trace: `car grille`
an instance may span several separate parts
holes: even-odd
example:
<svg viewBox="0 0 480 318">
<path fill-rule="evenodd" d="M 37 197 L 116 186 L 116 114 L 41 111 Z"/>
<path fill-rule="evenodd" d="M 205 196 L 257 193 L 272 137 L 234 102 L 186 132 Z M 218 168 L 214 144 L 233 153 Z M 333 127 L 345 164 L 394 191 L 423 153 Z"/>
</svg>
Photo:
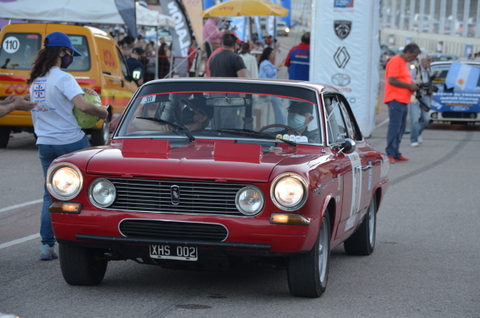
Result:
<svg viewBox="0 0 480 318">
<path fill-rule="evenodd" d="M 125 220 L 120 223 L 120 231 L 125 237 L 146 238 L 178 240 L 196 240 L 220 242 L 226 239 L 228 233 L 226 228 L 218 224 L 196 223 L 167 221 L 151 220 Z"/>
<path fill-rule="evenodd" d="M 443 118 L 449 118 L 468 119 L 475 119 L 477 118 L 477 114 L 476 113 L 464 112 L 443 112 L 442 115 Z"/>
<path fill-rule="evenodd" d="M 229 215 L 243 215 L 238 210 L 235 203 L 235 199 L 237 192 L 245 186 L 238 184 L 176 181 L 152 180 L 124 179 L 108 179 L 115 185 L 117 193 L 117 197 L 114 203 L 108 208 L 117 210 L 141 212 L 164 213 L 175 213 Z M 174 195 L 178 193 L 178 198 Z"/>
</svg>

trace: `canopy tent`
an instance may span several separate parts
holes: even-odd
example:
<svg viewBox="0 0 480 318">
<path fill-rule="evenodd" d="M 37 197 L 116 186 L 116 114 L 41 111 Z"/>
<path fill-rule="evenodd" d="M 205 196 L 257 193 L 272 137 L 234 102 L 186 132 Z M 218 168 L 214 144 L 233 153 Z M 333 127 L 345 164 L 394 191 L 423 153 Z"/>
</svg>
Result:
<svg viewBox="0 0 480 318">
<path fill-rule="evenodd" d="M 0 18 L 6 19 L 59 22 L 89 24 L 125 24 L 116 7 L 114 0 L 84 0 L 80 1 L 66 0 L 43 0 L 40 5 L 39 0 L 19 0 L 12 2 L 4 2 L 0 3 Z M 154 10 L 150 10 L 136 3 L 136 15 L 137 25 L 144 26 L 157 26 L 175 27 L 175 20 Z"/>
</svg>

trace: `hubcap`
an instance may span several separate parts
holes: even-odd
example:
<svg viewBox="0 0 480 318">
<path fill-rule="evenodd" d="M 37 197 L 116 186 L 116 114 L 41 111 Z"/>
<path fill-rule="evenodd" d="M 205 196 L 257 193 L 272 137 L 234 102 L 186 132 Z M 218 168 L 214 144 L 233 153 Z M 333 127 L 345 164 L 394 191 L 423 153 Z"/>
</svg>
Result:
<svg viewBox="0 0 480 318">
<path fill-rule="evenodd" d="M 375 243 L 375 204 L 373 201 L 370 205 L 368 214 L 369 230 L 369 241 L 371 246 L 373 247 Z"/>
<path fill-rule="evenodd" d="M 318 255 L 319 259 L 319 274 L 320 282 L 321 282 L 323 286 L 325 283 L 327 266 L 328 258 L 328 246 L 329 242 L 328 233 L 325 228 L 325 223 L 322 223 L 320 230 L 319 237 L 319 245 L 318 249 L 319 251 Z"/>
</svg>

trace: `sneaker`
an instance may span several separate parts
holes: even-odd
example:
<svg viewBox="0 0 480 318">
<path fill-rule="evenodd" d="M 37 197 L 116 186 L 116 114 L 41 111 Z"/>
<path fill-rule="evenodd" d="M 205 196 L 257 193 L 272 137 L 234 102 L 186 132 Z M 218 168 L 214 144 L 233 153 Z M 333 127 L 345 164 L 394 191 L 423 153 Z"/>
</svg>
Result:
<svg viewBox="0 0 480 318">
<path fill-rule="evenodd" d="M 410 134 L 410 130 L 404 130 L 404 134 Z"/>
<path fill-rule="evenodd" d="M 413 147 L 418 147 L 419 146 L 419 142 L 412 142 L 411 145 Z"/>
<path fill-rule="evenodd" d="M 401 156 L 397 158 L 395 158 L 395 161 L 409 161 L 409 159 L 405 157 Z"/>
<path fill-rule="evenodd" d="M 420 145 L 423 141 L 421 134 L 420 137 L 419 135 L 417 140 Z"/>
<path fill-rule="evenodd" d="M 394 157 L 390 156 L 388 156 L 389 162 L 393 164 L 394 162 L 395 164 L 395 160 L 396 161 Z"/>
<path fill-rule="evenodd" d="M 45 244 L 40 247 L 40 260 L 51 260 L 56 259 L 58 258 L 58 254 L 57 254 L 55 245 L 51 246 L 47 245 L 49 244 Z"/>
</svg>

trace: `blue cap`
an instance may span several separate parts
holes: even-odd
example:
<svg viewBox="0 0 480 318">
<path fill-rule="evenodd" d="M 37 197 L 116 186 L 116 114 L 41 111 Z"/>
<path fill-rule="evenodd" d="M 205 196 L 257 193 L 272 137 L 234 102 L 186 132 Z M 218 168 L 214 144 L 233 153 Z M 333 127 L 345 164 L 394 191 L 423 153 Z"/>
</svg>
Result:
<svg viewBox="0 0 480 318">
<path fill-rule="evenodd" d="M 67 35 L 61 32 L 53 32 L 46 36 L 48 40 L 48 44 L 43 45 L 46 47 L 65 47 L 70 49 L 74 52 L 73 55 L 75 56 L 79 56 L 83 55 L 74 48 L 70 39 Z"/>
</svg>

